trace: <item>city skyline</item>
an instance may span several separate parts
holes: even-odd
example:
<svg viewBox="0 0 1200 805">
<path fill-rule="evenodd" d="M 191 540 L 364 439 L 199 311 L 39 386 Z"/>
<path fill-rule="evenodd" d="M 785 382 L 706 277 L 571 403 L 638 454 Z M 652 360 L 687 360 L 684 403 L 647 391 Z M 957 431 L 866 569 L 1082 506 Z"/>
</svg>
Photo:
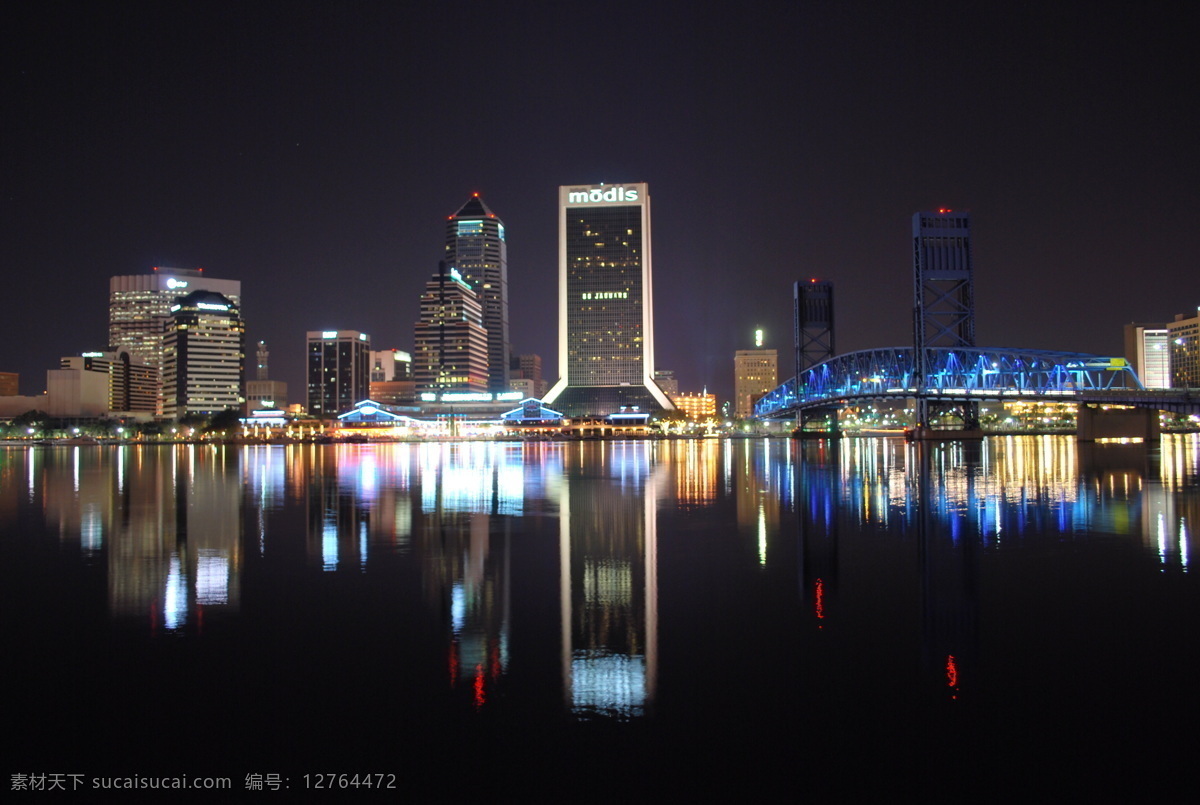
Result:
<svg viewBox="0 0 1200 805">
<path fill-rule="evenodd" d="M 197 267 L 243 282 L 247 340 L 272 344 L 272 375 L 298 391 L 304 384 L 303 331 L 349 328 L 372 333 L 377 345 L 408 349 L 421 288 L 443 248 L 445 214 L 474 191 L 503 213 L 513 266 L 509 279 L 512 351 L 543 355 L 546 377 L 557 377 L 555 189 L 565 182 L 643 181 L 655 187 L 656 366 L 675 371 L 682 389 L 733 396 L 729 359 L 751 327 L 762 325 L 791 367 L 791 286 L 797 279 L 830 279 L 837 287 L 838 352 L 911 343 L 909 219 L 915 211 L 946 207 L 971 214 L 976 260 L 977 343 L 1120 354 L 1125 323 L 1170 320 L 1196 306 L 1191 224 L 1199 214 L 1189 114 L 1198 72 L 1187 42 L 1194 25 L 1170 6 L 1084 15 L 1073 9 L 970 9 L 934 3 L 917 7 L 859 4 L 828 10 L 770 3 L 680 25 L 668 6 L 613 6 L 612 16 L 630 20 L 624 47 L 600 59 L 587 94 L 560 67 L 583 58 L 571 33 L 585 19 L 583 6 L 517 7 L 487 22 L 444 9 L 324 8 L 284 17 L 240 6 L 7 11 L 4 95 L 11 122 L 5 133 L 3 263 L 14 309 L 1 326 L 0 372 L 20 372 L 22 393 L 35 393 L 61 357 L 98 347 L 106 334 L 105 282 L 159 265 Z M 470 86 L 483 76 L 473 126 L 435 126 L 422 122 L 461 120 L 462 97 L 446 88 Z M 431 32 L 454 30 L 457 47 L 445 49 Z"/>
</svg>

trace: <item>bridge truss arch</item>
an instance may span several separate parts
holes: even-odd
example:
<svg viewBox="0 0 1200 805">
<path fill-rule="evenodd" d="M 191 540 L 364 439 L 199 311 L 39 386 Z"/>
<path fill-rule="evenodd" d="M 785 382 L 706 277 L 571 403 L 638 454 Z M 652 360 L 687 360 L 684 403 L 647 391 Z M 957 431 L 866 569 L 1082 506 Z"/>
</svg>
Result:
<svg viewBox="0 0 1200 805">
<path fill-rule="evenodd" d="M 1080 353 L 1002 348 L 932 347 L 924 349 L 924 377 L 919 371 L 913 347 L 891 347 L 846 353 L 814 365 L 767 394 L 755 404 L 755 417 L 767 419 L 785 419 L 805 409 L 836 406 L 857 400 L 910 398 L 955 402 L 1039 398 L 1073 402 L 1100 392 L 1111 392 L 1118 389 L 1143 389 L 1139 379 L 1124 359 Z"/>
</svg>

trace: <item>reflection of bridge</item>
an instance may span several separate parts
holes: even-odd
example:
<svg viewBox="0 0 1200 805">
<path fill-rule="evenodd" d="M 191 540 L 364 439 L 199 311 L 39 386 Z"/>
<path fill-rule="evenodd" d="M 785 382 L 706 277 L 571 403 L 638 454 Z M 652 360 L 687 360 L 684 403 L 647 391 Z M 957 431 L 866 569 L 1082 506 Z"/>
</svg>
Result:
<svg viewBox="0 0 1200 805">
<path fill-rule="evenodd" d="M 764 419 L 798 418 L 806 410 L 837 408 L 854 401 L 898 399 L 921 397 L 931 402 L 957 405 L 979 401 L 1039 400 L 1091 404 L 1117 404 L 1187 413 L 1200 413 L 1200 396 L 1185 390 L 1145 390 L 1124 359 L 1076 353 L 996 348 L 925 348 L 927 371 L 924 383 L 920 382 L 912 348 L 897 347 L 861 351 L 835 356 L 809 368 L 761 398 L 755 406 L 755 415 Z"/>
</svg>

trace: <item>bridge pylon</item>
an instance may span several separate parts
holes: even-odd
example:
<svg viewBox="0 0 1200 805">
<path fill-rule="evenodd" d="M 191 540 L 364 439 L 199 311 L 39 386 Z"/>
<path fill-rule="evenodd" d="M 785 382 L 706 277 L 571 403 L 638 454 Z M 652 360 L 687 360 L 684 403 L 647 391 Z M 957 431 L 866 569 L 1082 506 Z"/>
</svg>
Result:
<svg viewBox="0 0 1200 805">
<path fill-rule="evenodd" d="M 912 219 L 913 245 L 913 309 L 915 405 L 915 429 L 918 434 L 929 429 L 932 415 L 936 414 L 928 395 L 933 364 L 929 348 L 975 348 L 973 264 L 970 237 L 970 216 L 942 208 L 936 212 L 915 213 Z M 967 431 L 979 431 L 979 402 L 967 401 L 955 405 Z"/>
</svg>

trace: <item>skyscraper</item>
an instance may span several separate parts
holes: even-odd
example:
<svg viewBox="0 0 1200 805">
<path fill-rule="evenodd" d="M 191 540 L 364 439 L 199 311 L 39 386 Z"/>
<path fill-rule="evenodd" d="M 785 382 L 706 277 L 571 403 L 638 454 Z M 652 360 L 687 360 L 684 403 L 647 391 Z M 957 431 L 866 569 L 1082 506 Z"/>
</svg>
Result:
<svg viewBox="0 0 1200 805">
<path fill-rule="evenodd" d="M 368 398 L 370 369 L 370 338 L 365 332 L 343 330 L 307 331 L 308 372 L 307 395 L 307 411 L 314 417 L 332 418 L 353 408 L 355 404 Z"/>
<path fill-rule="evenodd" d="M 478 296 L 459 271 L 442 260 L 438 270 L 428 282 L 421 298 L 420 320 L 415 324 L 413 370 L 418 392 L 435 392 L 451 390 L 484 392 L 488 390 L 487 333 L 481 324 L 482 313 Z"/>
<path fill-rule="evenodd" d="M 488 390 L 494 392 L 508 391 L 510 345 L 509 338 L 507 257 L 504 225 L 476 193 L 453 215 L 449 217 L 446 229 L 445 261 L 449 267 L 455 268 L 461 276 L 477 293 L 482 310 L 482 325 L 487 331 Z"/>
<path fill-rule="evenodd" d="M 216 292 L 226 297 L 231 304 L 240 309 L 240 281 L 211 278 L 201 269 L 162 268 L 156 266 L 149 274 L 114 276 L 110 280 L 109 317 L 109 345 L 112 350 L 126 348 L 134 361 L 148 365 L 161 372 L 163 368 L 163 341 L 170 316 L 170 307 L 177 299 L 197 290 Z M 159 397 L 161 410 L 162 393 Z"/>
<path fill-rule="evenodd" d="M 617 185 L 565 186 L 559 190 L 559 364 L 560 378 L 544 400 L 569 416 L 603 416 L 626 407 L 673 410 L 674 406 L 653 379 L 653 319 L 650 234 L 650 203 L 646 183 Z"/>
<path fill-rule="evenodd" d="M 738 417 L 748 417 L 754 414 L 754 401 L 775 388 L 778 383 L 778 359 L 776 350 L 763 348 L 763 330 L 755 330 L 755 350 L 739 350 L 735 352 L 735 412 Z"/>
<path fill-rule="evenodd" d="M 208 291 L 195 291 L 177 300 L 170 308 L 171 314 L 163 341 L 163 362 L 164 416 L 176 418 L 189 414 L 209 415 L 242 406 L 244 382 L 244 326 L 238 306 L 221 294 Z"/>
</svg>

